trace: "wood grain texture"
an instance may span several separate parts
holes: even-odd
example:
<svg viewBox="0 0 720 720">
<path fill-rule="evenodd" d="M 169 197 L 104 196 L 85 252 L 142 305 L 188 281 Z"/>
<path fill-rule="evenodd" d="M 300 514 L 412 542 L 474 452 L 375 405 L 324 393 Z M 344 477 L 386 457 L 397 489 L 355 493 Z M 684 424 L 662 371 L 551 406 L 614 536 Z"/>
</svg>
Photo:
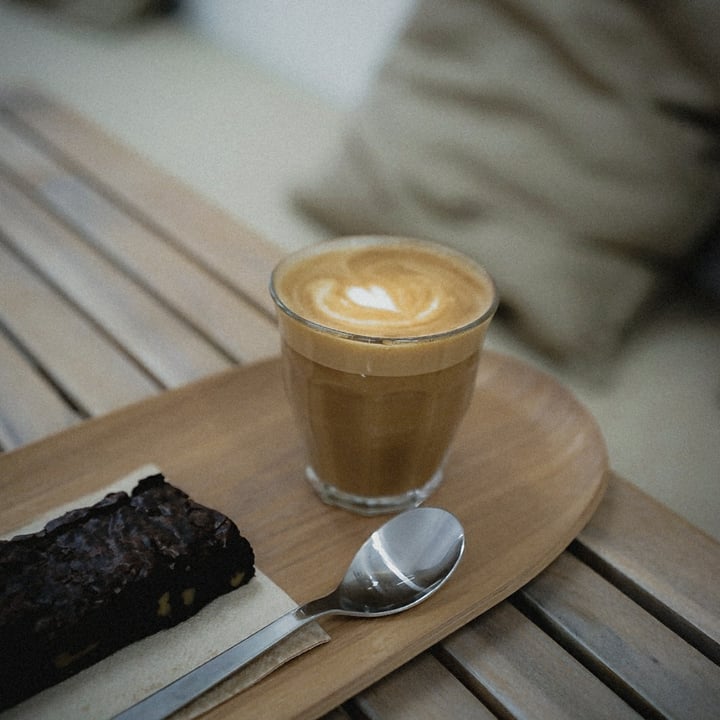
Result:
<svg viewBox="0 0 720 720">
<path fill-rule="evenodd" d="M 10 450 L 32 441 L 38 440 L 80 422 L 81 418 L 58 394 L 56 390 L 37 369 L 24 353 L 20 352 L 15 344 L 10 342 L 0 333 L 0 385 L 3 389 L 2 406 L 0 413 L 0 450 Z"/>
<path fill-rule="evenodd" d="M 68 224 L 89 244 L 99 250 L 116 265 L 194 325 L 200 332 L 239 362 L 251 362 L 271 357 L 279 352 L 274 330 L 274 319 L 247 301 L 240 290 L 230 287 L 207 269 L 195 261 L 170 238 L 133 214 L 133 210 L 112 194 L 103 194 L 96 179 L 78 177 L 58 160 L 22 134 L 21 129 L 0 125 L 0 162 L 5 172 L 37 202 Z M 204 244 L 207 236 L 203 234 L 194 239 L 196 247 Z M 234 251 L 225 261 L 231 263 L 237 258 Z"/>
<path fill-rule="evenodd" d="M 14 448 L 70 425 L 83 416 L 97 416 L 167 388 L 179 386 L 239 363 L 249 363 L 275 356 L 280 347 L 267 286 L 270 271 L 283 253 L 73 112 L 29 90 L 0 90 L 0 232 L 2 244 L 0 328 L 9 360 L 1 377 L 18 387 L 0 387 L 0 449 Z"/>
<path fill-rule="evenodd" d="M 10 88 L 0 93 L 0 109 L 20 124 L 58 160 L 78 176 L 91 178 L 105 192 L 132 209 L 132 214 L 181 246 L 189 255 L 235 287 L 240 288 L 254 305 L 272 317 L 274 310 L 266 285 L 271 272 L 281 255 L 281 251 L 176 180 L 172 178 L 101 130 L 86 118 L 45 96 L 31 90 Z"/>
<path fill-rule="evenodd" d="M 495 716 L 452 674 L 431 655 L 426 653 L 411 661 L 354 698 L 352 702 L 369 720 L 434 720 L 448 716 L 449 708 L 453 717 L 465 720 L 492 720 Z"/>
<path fill-rule="evenodd" d="M 562 646 L 579 658 L 622 697 L 646 716 L 693 718 L 697 720 L 712 720 L 716 718 L 720 704 L 720 668 L 579 560 L 565 552 L 541 575 L 526 586 L 520 594 L 525 608 Z"/>
<path fill-rule="evenodd" d="M 501 716 L 509 715 L 517 720 L 531 720 L 537 718 L 600 720 L 639 720 L 640 716 L 611 690 L 514 607 L 507 600 L 456 632 L 441 643 L 439 652 L 442 659 L 487 706 Z"/>
<path fill-rule="evenodd" d="M 275 329 L 275 321 L 246 301 L 237 289 L 230 287 L 178 249 L 96 191 L 76 178 L 60 177 L 45 185 L 41 190 L 43 199 L 90 243 L 142 286 L 159 298 L 235 361 L 246 364 L 278 355 L 279 343 Z M 201 245 L 205 237 L 199 237 L 196 244 Z"/>
<path fill-rule="evenodd" d="M 444 590 L 421 606 L 400 616 L 367 621 L 336 618 L 322 622 L 333 641 L 297 659 L 243 694 L 241 699 L 216 708 L 208 717 L 259 718 L 316 717 L 345 701 L 511 594 L 548 565 L 580 531 L 601 499 L 607 462 L 605 447 L 594 420 L 560 384 L 520 362 L 488 351 L 481 362 L 476 395 L 452 451 L 445 482 L 429 503 L 453 510 L 466 528 L 467 551 L 456 574 Z M 0 508 L 0 530 L 8 531 L 41 512 L 95 489 L 147 462 L 157 463 L 171 479 L 201 501 L 219 508 L 234 518 L 255 547 L 260 568 L 300 603 L 333 588 L 358 546 L 380 522 L 324 506 L 301 478 L 304 459 L 283 390 L 277 361 L 234 369 L 90 421 L 41 442 L 0 457 L 0 493 L 13 501 Z"/>
<path fill-rule="evenodd" d="M 230 360 L 201 337 L 180 318 L 101 255 L 96 252 L 53 216 L 40 208 L 0 174 L 0 216 L 6 242 L 24 259 L 44 274 L 46 278 L 150 372 L 152 376 L 165 386 L 174 387 L 229 367 Z"/>
<path fill-rule="evenodd" d="M 579 556 L 716 663 L 720 664 L 720 546 L 715 540 L 627 482 L 617 479 L 610 488 L 602 508 L 580 535 L 576 544 Z"/>
<path fill-rule="evenodd" d="M 21 344 L 61 391 L 83 415 L 101 414 L 157 393 L 160 388 L 135 362 L 79 309 L 57 292 L 0 241 L 0 321 Z M 34 407 L 39 421 L 47 411 L 41 402 Z M 9 408 L 1 413 L 8 416 L 10 412 Z"/>
</svg>

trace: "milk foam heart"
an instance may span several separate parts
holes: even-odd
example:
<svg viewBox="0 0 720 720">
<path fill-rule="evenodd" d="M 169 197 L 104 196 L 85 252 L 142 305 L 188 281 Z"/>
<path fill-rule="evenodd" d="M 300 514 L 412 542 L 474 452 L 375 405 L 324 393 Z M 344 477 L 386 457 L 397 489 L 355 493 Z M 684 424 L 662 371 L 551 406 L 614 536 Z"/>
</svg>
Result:
<svg viewBox="0 0 720 720">
<path fill-rule="evenodd" d="M 353 286 L 349 287 L 346 291 L 347 298 L 353 303 L 360 306 L 385 310 L 392 312 L 400 312 L 389 293 L 384 288 L 377 285 L 373 285 L 368 288 Z"/>
<path fill-rule="evenodd" d="M 342 242 L 313 249 L 304 262 L 298 262 L 284 272 L 278 282 L 279 295 L 285 304 L 298 315 L 324 326 L 342 331 L 388 338 L 442 333 L 463 326 L 483 314 L 491 304 L 492 292 L 488 283 L 464 257 L 417 244 L 393 243 L 365 245 L 360 242 L 346 243 Z"/>
</svg>

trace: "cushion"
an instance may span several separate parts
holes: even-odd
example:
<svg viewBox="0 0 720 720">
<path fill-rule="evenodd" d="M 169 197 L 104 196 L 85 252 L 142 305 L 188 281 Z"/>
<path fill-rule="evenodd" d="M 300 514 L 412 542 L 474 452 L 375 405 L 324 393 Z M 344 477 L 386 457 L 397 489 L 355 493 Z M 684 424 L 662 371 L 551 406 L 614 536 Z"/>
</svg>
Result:
<svg viewBox="0 0 720 720">
<path fill-rule="evenodd" d="M 632 323 L 659 291 L 670 270 L 683 262 L 720 208 L 720 176 L 708 157 L 711 139 L 702 127 L 684 122 L 665 107 L 708 108 L 720 105 L 718 54 L 692 46 L 693 32 L 715 25 L 702 12 L 720 22 L 720 4 L 697 1 L 651 4 L 612 0 L 419 0 L 413 16 L 393 47 L 362 105 L 350 114 L 342 141 L 322 167 L 294 195 L 299 208 L 337 235 L 375 233 L 417 236 L 443 242 L 465 251 L 486 266 L 497 281 L 505 314 L 525 337 L 552 356 L 575 362 L 594 362 L 615 352 Z"/>
</svg>

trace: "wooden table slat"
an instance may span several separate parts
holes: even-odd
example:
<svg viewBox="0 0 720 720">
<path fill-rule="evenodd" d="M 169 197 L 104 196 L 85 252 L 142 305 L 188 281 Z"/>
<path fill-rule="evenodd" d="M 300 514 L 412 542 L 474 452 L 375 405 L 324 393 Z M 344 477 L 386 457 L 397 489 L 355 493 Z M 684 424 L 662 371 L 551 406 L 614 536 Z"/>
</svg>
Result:
<svg viewBox="0 0 720 720">
<path fill-rule="evenodd" d="M 720 668 L 578 559 L 565 552 L 544 572 L 523 588 L 518 597 L 522 599 L 523 607 L 552 636 L 631 704 L 652 715 L 714 720 L 720 705 Z"/>
<path fill-rule="evenodd" d="M 0 242 L 0 320 L 18 340 L 39 366 L 45 368 L 55 384 L 86 415 L 102 414 L 154 394 L 159 390 L 159 386 L 146 374 L 113 342 L 63 297 L 46 284 L 18 257 Z M 44 412 L 40 406 L 37 411 L 40 416 Z"/>
<path fill-rule="evenodd" d="M 511 717 L 521 720 L 535 718 L 605 720 L 637 720 L 640 716 L 576 660 L 564 651 L 507 600 L 455 633 L 440 644 L 440 656 L 487 705 L 501 717 Z"/>
<path fill-rule="evenodd" d="M 283 254 L 280 249 L 262 238 L 177 180 L 172 178 L 105 133 L 86 118 L 39 93 L 23 89 L 10 89 L 0 93 L 0 107 L 55 150 L 75 172 L 91 177 L 93 181 L 134 208 L 134 215 L 141 217 L 183 246 L 186 251 L 244 293 L 258 307 L 272 317 L 275 310 L 267 291 L 267 283 L 271 270 Z"/>
<path fill-rule="evenodd" d="M 230 365 L 230 360 L 201 338 L 183 321 L 87 245 L 54 217 L 35 204 L 0 174 L 0 226 L 8 242 L 18 254 L 28 260 L 89 316 L 115 338 L 148 372 L 165 386 L 177 386 L 224 369 Z"/>
<path fill-rule="evenodd" d="M 714 661 L 720 664 L 720 545 L 714 539 L 623 479 L 615 476 L 602 505 L 579 536 L 576 546 L 579 555 L 634 599 Z"/>
<path fill-rule="evenodd" d="M 59 396 L 57 392 L 18 349 L 16 345 L 0 332 L 0 385 L 2 392 L 0 399 L 0 450 L 10 450 L 45 437 L 80 422 L 80 416 Z"/>
<path fill-rule="evenodd" d="M 46 183 L 39 190 L 56 211 L 90 242 L 145 287 L 157 295 L 235 360 L 244 363 L 267 359 L 279 353 L 279 344 L 274 321 L 192 260 L 78 179 L 64 175 Z"/>
<path fill-rule="evenodd" d="M 55 159 L 44 154 L 40 148 L 15 131 L 0 124 L 0 162 L 15 179 L 65 221 L 88 242 L 100 250 L 144 287 L 158 296 L 234 359 L 241 362 L 251 362 L 266 359 L 278 353 L 279 349 L 274 320 L 213 274 L 193 260 L 180 248 L 132 215 L 132 208 L 115 202 L 82 179 L 73 175 Z"/>
<path fill-rule="evenodd" d="M 468 720 L 490 720 L 495 717 L 465 686 L 430 654 L 426 653 L 414 659 L 356 696 L 351 703 L 369 720 L 381 720 L 385 718 L 396 720 L 433 720 L 447 716 L 448 708 L 452 708 L 452 717 Z"/>
</svg>

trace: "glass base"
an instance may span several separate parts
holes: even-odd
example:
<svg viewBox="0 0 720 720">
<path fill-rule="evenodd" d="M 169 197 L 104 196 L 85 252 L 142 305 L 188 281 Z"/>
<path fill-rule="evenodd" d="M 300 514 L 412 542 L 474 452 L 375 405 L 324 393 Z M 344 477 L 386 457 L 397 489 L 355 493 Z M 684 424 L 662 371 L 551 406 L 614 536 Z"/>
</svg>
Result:
<svg viewBox="0 0 720 720">
<path fill-rule="evenodd" d="M 425 485 L 398 495 L 365 497 L 345 492 L 321 480 L 316 474 L 312 467 L 308 465 L 305 470 L 305 476 L 322 501 L 329 505 L 336 506 L 362 515 L 369 516 L 399 512 L 416 507 L 423 503 L 441 483 L 443 478 L 443 468 L 439 468 Z"/>
</svg>

